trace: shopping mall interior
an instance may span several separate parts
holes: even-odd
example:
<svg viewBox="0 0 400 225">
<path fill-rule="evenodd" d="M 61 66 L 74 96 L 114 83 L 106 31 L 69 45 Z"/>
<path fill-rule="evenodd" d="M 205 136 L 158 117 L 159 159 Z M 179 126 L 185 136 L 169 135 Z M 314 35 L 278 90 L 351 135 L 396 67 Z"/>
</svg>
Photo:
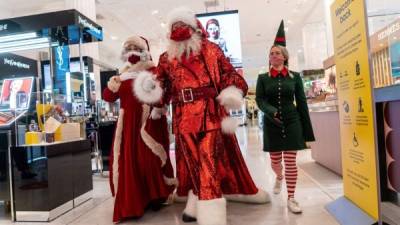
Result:
<svg viewBox="0 0 400 225">
<path fill-rule="evenodd" d="M 0 0 L 0 224 L 63 224 L 97 225 L 118 224 L 283 225 L 345 225 L 400 224 L 400 121 L 397 117 L 400 111 L 400 0 L 191 0 L 34 0 Z M 200 34 L 204 46 L 218 46 L 215 51 L 186 60 L 170 58 L 172 44 L 192 40 L 193 33 Z M 139 96 L 138 85 L 131 80 L 139 80 L 140 72 L 128 69 L 145 60 L 153 60 L 155 68 L 143 68 L 155 74 L 148 80 L 141 80 L 144 91 L 154 90 L 161 83 L 164 105 L 158 108 L 161 101 Z M 226 87 L 219 86 L 230 74 L 233 81 L 243 80 L 249 88 L 243 99 L 238 85 L 240 105 L 235 108 L 224 104 L 221 96 Z M 184 71 L 198 78 L 207 74 L 217 94 L 209 94 L 201 85 L 192 86 Z M 216 128 L 207 128 L 215 116 L 231 118 L 237 126 L 233 134 L 225 134 L 224 122 L 219 121 Z M 281 80 L 292 82 L 298 78 L 299 83 L 282 84 L 293 88 L 288 105 L 281 110 Z M 161 193 L 167 184 L 169 195 L 150 199 L 136 214 L 130 211 L 152 191 Z M 191 36 L 183 40 L 174 39 L 176 21 L 191 27 Z M 175 19 L 171 12 L 182 6 L 192 10 L 194 22 L 181 14 Z M 204 99 L 222 104 L 214 107 L 225 112 L 213 114 L 210 104 L 196 113 Z M 286 63 L 276 71 L 273 49 L 278 49 Z M 249 190 L 253 186 L 269 200 L 251 200 L 252 193 L 237 189 Z M 227 150 L 222 154 L 200 155 L 212 146 Z M 282 164 L 275 164 L 274 147 L 284 152 Z M 222 56 L 210 72 L 209 64 L 219 52 Z M 210 203 L 223 198 L 225 206 L 221 209 Z M 185 134 L 198 138 L 190 148 Z M 208 143 L 208 134 L 218 133 L 215 143 Z M 142 180 L 131 180 L 130 173 L 140 174 Z M 292 105 L 294 120 L 285 119 Z M 208 165 L 202 157 L 210 157 L 216 165 Z M 130 98 L 121 97 L 123 88 L 128 90 Z M 263 87 L 278 81 L 276 89 Z M 296 141 L 292 135 L 300 137 L 300 145 L 291 144 Z M 215 83 L 212 72 L 221 76 Z M 276 43 L 284 43 L 285 48 L 276 48 Z M 289 163 L 295 149 L 294 165 Z M 188 155 L 195 148 L 198 156 Z M 223 142 L 229 136 L 234 143 Z M 130 40 L 134 47 L 128 54 Z M 199 133 L 192 132 L 199 123 Z M 164 184 L 158 186 L 157 175 Z M 196 121 L 200 114 L 204 120 Z M 267 96 L 279 98 L 270 100 Z"/>
</svg>

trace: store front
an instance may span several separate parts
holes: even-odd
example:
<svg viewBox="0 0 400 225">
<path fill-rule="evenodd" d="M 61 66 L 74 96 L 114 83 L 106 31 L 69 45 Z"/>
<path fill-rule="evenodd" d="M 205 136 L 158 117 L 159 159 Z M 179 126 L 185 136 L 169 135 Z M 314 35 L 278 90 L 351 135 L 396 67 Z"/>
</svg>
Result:
<svg viewBox="0 0 400 225">
<path fill-rule="evenodd" d="M 66 10 L 55 12 L 0 20 L 0 82 L 2 86 L 0 104 L 0 133 L 1 137 L 0 162 L 0 201 L 4 201 L 12 221 L 50 221 L 91 198 L 91 192 L 93 188 L 91 162 L 91 156 L 94 144 L 87 137 L 86 121 L 95 115 L 95 101 L 91 97 L 95 90 L 92 59 L 82 55 L 81 46 L 87 43 L 101 41 L 103 37 L 102 28 L 76 10 Z"/>
</svg>

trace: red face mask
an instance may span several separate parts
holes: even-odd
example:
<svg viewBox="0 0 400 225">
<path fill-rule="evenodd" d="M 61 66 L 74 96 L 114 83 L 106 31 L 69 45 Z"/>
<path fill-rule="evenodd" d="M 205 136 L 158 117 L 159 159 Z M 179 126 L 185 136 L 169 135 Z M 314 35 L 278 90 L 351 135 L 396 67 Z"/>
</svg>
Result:
<svg viewBox="0 0 400 225">
<path fill-rule="evenodd" d="M 184 41 L 190 39 L 192 35 L 192 32 L 190 27 L 185 26 L 183 27 L 178 27 L 174 29 L 171 33 L 170 39 L 176 41 Z"/>
<path fill-rule="evenodd" d="M 132 56 L 129 56 L 128 60 L 130 63 L 135 64 L 139 61 L 140 61 L 140 56 L 134 55 L 130 55 Z"/>
</svg>

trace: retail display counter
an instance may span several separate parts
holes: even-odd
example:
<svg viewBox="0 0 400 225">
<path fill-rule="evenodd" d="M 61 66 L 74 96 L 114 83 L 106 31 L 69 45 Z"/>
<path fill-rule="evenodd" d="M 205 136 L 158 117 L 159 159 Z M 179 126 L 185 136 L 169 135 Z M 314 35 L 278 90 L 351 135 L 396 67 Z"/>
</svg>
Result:
<svg viewBox="0 0 400 225">
<path fill-rule="evenodd" d="M 312 153 L 312 158 L 317 162 L 327 168 L 340 175 L 342 174 L 341 146 L 340 137 L 339 117 L 338 106 L 337 100 L 330 100 L 332 101 L 321 102 L 309 104 L 310 115 L 316 141 L 311 143 Z"/>
<path fill-rule="evenodd" d="M 14 206 L 16 214 L 16 221 L 50 221 L 92 197 L 91 193 L 93 186 L 90 155 L 91 151 L 91 145 L 89 140 L 80 139 L 74 141 L 50 143 L 34 145 L 24 145 L 16 147 L 11 147 L 14 193 Z"/>
<path fill-rule="evenodd" d="M 116 127 L 116 121 L 104 121 L 99 123 L 98 136 L 98 147 L 101 152 L 102 158 L 103 167 L 102 167 L 104 171 L 108 171 L 109 164 L 109 160 L 110 152 L 112 147 L 112 143 L 114 135 L 115 125 Z"/>
<path fill-rule="evenodd" d="M 384 220 L 390 224 L 399 224 L 400 206 L 400 122 L 399 118 L 400 112 L 400 85 L 395 85 L 382 88 L 378 88 L 374 90 L 374 96 L 376 104 L 376 111 L 378 146 L 380 177 L 380 181 L 382 205 L 382 212 Z"/>
</svg>

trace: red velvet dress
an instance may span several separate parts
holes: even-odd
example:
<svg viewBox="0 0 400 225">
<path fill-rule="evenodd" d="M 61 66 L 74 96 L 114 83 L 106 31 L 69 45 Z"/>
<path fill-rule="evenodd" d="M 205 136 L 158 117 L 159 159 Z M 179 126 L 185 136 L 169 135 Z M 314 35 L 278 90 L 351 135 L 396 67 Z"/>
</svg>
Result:
<svg viewBox="0 0 400 225">
<path fill-rule="evenodd" d="M 146 208 L 154 204 L 158 204 L 164 202 L 174 190 L 176 181 L 173 178 L 173 170 L 169 156 L 169 146 L 168 133 L 166 117 L 156 120 L 149 118 L 151 110 L 150 106 L 140 103 L 134 95 L 132 91 L 134 79 L 123 80 L 117 93 L 113 93 L 110 89 L 106 88 L 103 93 L 105 101 L 113 102 L 120 98 L 120 114 L 114 135 L 113 148 L 110 155 L 110 184 L 112 193 L 115 198 L 113 221 L 118 222 L 131 217 L 139 217 L 143 215 Z"/>
</svg>

